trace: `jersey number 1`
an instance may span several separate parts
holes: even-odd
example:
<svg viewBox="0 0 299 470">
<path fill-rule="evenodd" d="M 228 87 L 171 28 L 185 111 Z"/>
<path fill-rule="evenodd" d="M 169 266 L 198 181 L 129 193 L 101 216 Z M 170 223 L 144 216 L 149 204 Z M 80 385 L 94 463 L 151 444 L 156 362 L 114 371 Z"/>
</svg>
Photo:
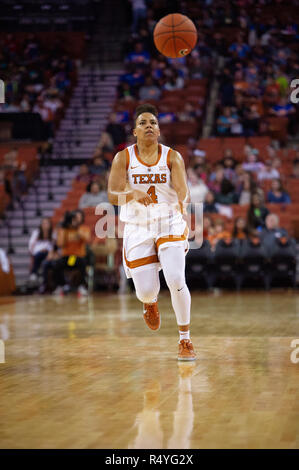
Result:
<svg viewBox="0 0 299 470">
<path fill-rule="evenodd" d="M 150 186 L 150 187 L 147 192 L 150 196 L 153 202 L 154 203 L 158 203 L 158 199 L 155 191 L 155 186 Z"/>
</svg>

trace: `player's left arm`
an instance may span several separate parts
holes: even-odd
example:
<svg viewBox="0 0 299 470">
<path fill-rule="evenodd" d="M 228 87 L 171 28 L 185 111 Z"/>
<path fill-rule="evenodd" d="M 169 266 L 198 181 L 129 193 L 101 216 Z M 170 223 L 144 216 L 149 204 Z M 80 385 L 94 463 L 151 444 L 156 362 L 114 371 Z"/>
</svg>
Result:
<svg viewBox="0 0 299 470">
<path fill-rule="evenodd" d="M 190 202 L 190 194 L 189 189 L 187 183 L 187 179 L 184 161 L 180 154 L 172 149 L 170 156 L 171 177 L 172 185 L 177 194 L 180 205 Z"/>
</svg>

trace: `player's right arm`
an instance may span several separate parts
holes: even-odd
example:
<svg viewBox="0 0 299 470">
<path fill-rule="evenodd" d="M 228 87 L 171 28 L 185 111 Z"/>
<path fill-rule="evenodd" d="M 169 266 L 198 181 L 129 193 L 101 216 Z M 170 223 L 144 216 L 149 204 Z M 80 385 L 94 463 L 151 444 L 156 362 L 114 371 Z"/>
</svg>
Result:
<svg viewBox="0 0 299 470">
<path fill-rule="evenodd" d="M 111 204 L 119 206 L 123 205 L 129 202 L 133 199 L 142 204 L 147 206 L 153 202 L 150 196 L 146 193 L 142 191 L 138 190 L 133 190 L 127 183 L 127 166 L 126 151 L 121 151 L 116 154 L 113 160 L 109 177 L 108 184 L 108 199 Z"/>
</svg>

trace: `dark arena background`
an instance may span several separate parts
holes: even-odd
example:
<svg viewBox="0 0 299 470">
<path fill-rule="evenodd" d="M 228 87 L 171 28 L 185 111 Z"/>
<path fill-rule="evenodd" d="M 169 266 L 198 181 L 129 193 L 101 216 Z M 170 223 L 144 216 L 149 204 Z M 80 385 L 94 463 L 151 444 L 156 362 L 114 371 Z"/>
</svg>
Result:
<svg viewBox="0 0 299 470">
<path fill-rule="evenodd" d="M 0 38 L 0 206 L 0 449 L 299 449 L 299 309 L 298 282 L 299 200 L 299 4 L 298 0 L 187 0 L 9 1 L 1 1 Z M 175 317 L 162 271 L 159 304 L 162 322 L 160 332 L 149 331 L 142 319 L 142 303 L 136 298 L 133 283 L 126 279 L 122 263 L 122 237 L 96 236 L 96 227 L 107 214 L 96 211 L 98 204 L 107 202 L 107 184 L 113 155 L 135 142 L 132 132 L 134 111 L 139 103 L 153 103 L 159 111 L 160 141 L 177 150 L 184 159 L 191 198 L 190 220 L 203 211 L 203 243 L 190 239 L 190 249 L 186 257 L 186 280 L 192 295 L 191 335 L 197 354 L 196 362 L 177 363 L 178 338 Z M 180 13 L 189 17 L 197 27 L 198 41 L 191 53 L 179 59 L 167 59 L 154 47 L 153 32 L 156 23 L 168 13 Z M 83 255 L 75 242 L 65 270 L 59 243 L 61 229 L 67 230 L 76 218 L 77 231 L 87 236 Z M 119 212 L 115 206 L 113 220 L 118 222 Z"/>
</svg>

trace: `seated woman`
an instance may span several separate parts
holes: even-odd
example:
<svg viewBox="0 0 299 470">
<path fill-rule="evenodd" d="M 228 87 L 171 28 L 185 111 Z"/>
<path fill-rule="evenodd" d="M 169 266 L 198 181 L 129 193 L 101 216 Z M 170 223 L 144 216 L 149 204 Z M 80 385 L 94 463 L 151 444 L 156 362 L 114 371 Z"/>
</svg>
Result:
<svg viewBox="0 0 299 470">
<path fill-rule="evenodd" d="M 248 232 L 247 225 L 246 221 L 244 217 L 238 216 L 235 220 L 233 229 L 232 233 L 232 237 L 235 239 L 242 240 L 246 239 L 248 236 Z"/>
<path fill-rule="evenodd" d="M 204 203 L 203 210 L 204 213 L 208 212 L 209 213 L 218 213 L 219 211 L 216 204 L 215 197 L 212 191 L 208 191 L 205 197 Z"/>
<path fill-rule="evenodd" d="M 101 184 L 97 182 L 93 182 L 87 185 L 86 192 L 81 197 L 79 201 L 79 208 L 81 209 L 89 207 L 95 207 L 99 204 L 103 202 L 108 202 L 107 193 L 104 189 L 103 185 L 99 185 Z"/>
<path fill-rule="evenodd" d="M 257 193 L 253 193 L 251 199 L 250 207 L 247 213 L 247 223 L 249 229 L 257 229 L 261 231 L 265 226 L 265 220 L 270 211 L 263 205 L 261 196 Z"/>
<path fill-rule="evenodd" d="M 242 176 L 241 176 L 239 180 L 239 184 L 237 190 L 239 197 L 238 204 L 241 205 L 249 205 L 251 200 L 252 194 L 254 193 L 258 193 L 263 201 L 264 197 L 264 194 L 262 189 L 258 187 L 255 181 L 254 180 L 252 173 L 248 172 L 244 172 Z"/>
<path fill-rule="evenodd" d="M 43 218 L 41 223 L 38 229 L 33 230 L 29 242 L 29 251 L 33 258 L 33 262 L 30 275 L 30 280 L 34 282 L 37 278 L 38 271 L 40 267 L 42 262 L 46 259 L 48 255 L 53 249 L 53 237 L 52 232 L 53 232 L 51 219 L 47 218 Z"/>
<path fill-rule="evenodd" d="M 283 203 L 287 204 L 291 203 L 291 200 L 289 195 L 285 190 L 280 179 L 274 179 L 271 184 L 271 190 L 268 192 L 267 197 L 267 201 L 270 203 Z"/>
<path fill-rule="evenodd" d="M 90 241 L 91 236 L 89 227 L 84 225 L 83 224 L 82 214 L 78 214 L 76 210 L 75 212 L 66 212 L 63 222 L 57 233 L 57 245 L 60 250 L 61 257 L 55 262 L 54 269 L 54 277 L 57 286 L 53 293 L 55 295 L 62 295 L 67 291 L 69 286 L 67 284 L 64 275 L 65 269 L 70 270 L 77 269 L 80 275 L 80 279 L 78 289 L 78 295 L 87 295 L 86 282 L 85 278 L 86 270 L 86 249 L 87 245 Z"/>
</svg>

